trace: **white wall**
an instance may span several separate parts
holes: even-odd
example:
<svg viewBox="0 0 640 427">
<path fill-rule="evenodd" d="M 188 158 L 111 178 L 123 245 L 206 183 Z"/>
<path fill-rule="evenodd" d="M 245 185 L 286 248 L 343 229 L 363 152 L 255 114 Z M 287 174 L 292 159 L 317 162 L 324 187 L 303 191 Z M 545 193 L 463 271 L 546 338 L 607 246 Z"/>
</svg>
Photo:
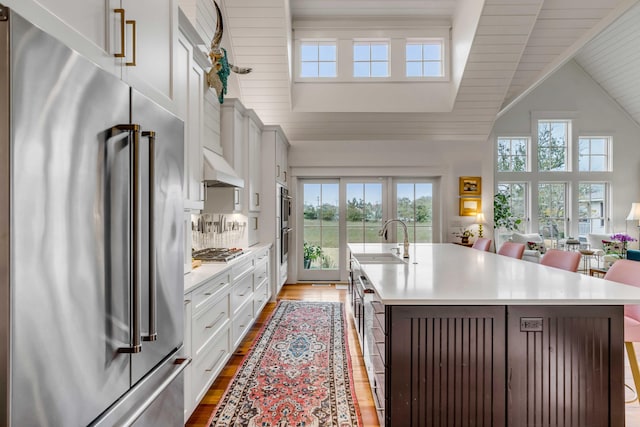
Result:
<svg viewBox="0 0 640 427">
<path fill-rule="evenodd" d="M 628 114 L 621 109 L 618 104 L 601 89 L 576 62 L 571 61 L 563 67 L 497 120 L 494 126 L 492 140 L 497 136 L 506 135 L 517 135 L 530 136 L 532 131 L 531 115 L 535 112 L 561 111 L 575 114 L 573 121 L 573 135 L 613 136 L 613 177 L 611 181 L 612 192 L 611 227 L 612 231 L 627 231 L 633 236 L 637 237 L 636 223 L 624 221 L 633 202 L 640 201 L 640 134 L 640 126 L 629 118 Z"/>
</svg>

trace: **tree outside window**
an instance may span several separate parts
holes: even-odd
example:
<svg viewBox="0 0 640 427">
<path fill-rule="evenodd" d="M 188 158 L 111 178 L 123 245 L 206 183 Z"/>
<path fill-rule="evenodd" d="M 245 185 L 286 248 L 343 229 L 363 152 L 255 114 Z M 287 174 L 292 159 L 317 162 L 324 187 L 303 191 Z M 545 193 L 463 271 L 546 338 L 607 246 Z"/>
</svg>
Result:
<svg viewBox="0 0 640 427">
<path fill-rule="evenodd" d="M 567 165 L 570 122 L 563 120 L 554 120 L 542 121 L 538 121 L 538 171 L 568 171 Z"/>
<path fill-rule="evenodd" d="M 497 155 L 497 170 L 500 172 L 523 172 L 527 170 L 528 158 L 528 138 L 521 137 L 509 138 L 502 137 L 498 138 Z"/>
<path fill-rule="evenodd" d="M 544 238 L 556 243 L 556 245 L 558 240 L 566 237 L 565 221 L 566 217 L 566 183 L 539 183 L 538 188 L 538 220 L 539 232 Z"/>
</svg>

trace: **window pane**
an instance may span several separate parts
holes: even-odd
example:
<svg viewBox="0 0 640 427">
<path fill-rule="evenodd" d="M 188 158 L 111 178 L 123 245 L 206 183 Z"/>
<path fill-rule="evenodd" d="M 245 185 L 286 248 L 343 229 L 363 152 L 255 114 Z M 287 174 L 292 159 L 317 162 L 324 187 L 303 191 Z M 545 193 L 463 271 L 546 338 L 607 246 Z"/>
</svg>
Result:
<svg viewBox="0 0 640 427">
<path fill-rule="evenodd" d="M 354 47 L 354 61 L 369 61 L 370 59 L 370 48 L 369 44 L 361 45 L 363 44 L 355 44 Z"/>
<path fill-rule="evenodd" d="M 371 76 L 374 77 L 387 77 L 388 75 L 388 71 L 387 62 L 372 62 L 371 65 Z"/>
<path fill-rule="evenodd" d="M 303 44 L 301 48 L 301 57 L 302 61 L 317 61 L 318 59 L 318 46 L 315 44 Z"/>
<path fill-rule="evenodd" d="M 422 75 L 422 63 L 420 62 L 407 62 L 406 67 L 406 73 L 407 77 L 421 77 Z"/>
<path fill-rule="evenodd" d="M 318 63 L 314 62 L 305 62 L 301 64 L 301 77 L 318 77 Z"/>
<path fill-rule="evenodd" d="M 422 59 L 422 46 L 419 44 L 407 44 L 406 47 L 406 60 L 409 61 L 417 61 L 415 60 L 421 61 Z"/>
<path fill-rule="evenodd" d="M 607 145 L 606 140 L 601 138 L 596 138 L 598 139 L 591 139 L 591 154 L 607 155 Z"/>
<path fill-rule="evenodd" d="M 433 77 L 442 75 L 441 70 L 441 64 L 438 62 L 427 62 L 424 64 L 425 68 L 424 75 L 427 76 Z"/>
<path fill-rule="evenodd" d="M 426 44 L 424 45 L 423 46 L 423 51 L 424 59 L 427 60 L 440 60 L 441 58 L 441 48 L 439 44 Z"/>
<path fill-rule="evenodd" d="M 566 158 L 567 154 L 568 128 L 569 122 L 563 121 L 538 121 L 538 171 L 567 171 Z"/>
<path fill-rule="evenodd" d="M 320 47 L 319 45 L 319 60 L 322 61 L 335 61 L 336 59 L 336 46 L 325 45 L 321 45 Z"/>
<path fill-rule="evenodd" d="M 371 47 L 371 59 L 380 61 L 381 60 L 387 60 L 388 56 L 387 52 L 389 47 L 385 44 L 372 44 Z"/>
<path fill-rule="evenodd" d="M 370 75 L 370 66 L 369 68 L 370 63 L 368 62 L 358 62 L 354 63 L 354 76 L 357 77 L 369 77 Z"/>
<path fill-rule="evenodd" d="M 337 73 L 336 72 L 336 64 L 333 62 L 320 62 L 319 65 L 319 77 L 336 77 Z"/>
<path fill-rule="evenodd" d="M 607 170 L 606 165 L 606 158 L 601 156 L 593 156 L 591 159 L 591 165 L 589 170 L 592 171 L 605 171 Z"/>
<path fill-rule="evenodd" d="M 585 156 L 579 156 L 578 163 L 580 164 L 578 165 L 579 171 L 589 171 L 590 166 L 589 157 Z"/>
</svg>

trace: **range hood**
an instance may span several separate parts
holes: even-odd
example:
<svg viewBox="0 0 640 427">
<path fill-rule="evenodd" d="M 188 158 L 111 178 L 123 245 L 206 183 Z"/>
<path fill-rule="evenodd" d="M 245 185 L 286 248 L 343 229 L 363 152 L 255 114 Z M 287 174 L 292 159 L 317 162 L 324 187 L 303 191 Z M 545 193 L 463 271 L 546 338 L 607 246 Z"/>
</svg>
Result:
<svg viewBox="0 0 640 427">
<path fill-rule="evenodd" d="M 237 187 L 244 188 L 244 180 L 238 176 L 231 166 L 222 156 L 207 148 L 203 148 L 204 160 L 204 171 L 203 169 L 204 180 L 206 187 Z"/>
</svg>

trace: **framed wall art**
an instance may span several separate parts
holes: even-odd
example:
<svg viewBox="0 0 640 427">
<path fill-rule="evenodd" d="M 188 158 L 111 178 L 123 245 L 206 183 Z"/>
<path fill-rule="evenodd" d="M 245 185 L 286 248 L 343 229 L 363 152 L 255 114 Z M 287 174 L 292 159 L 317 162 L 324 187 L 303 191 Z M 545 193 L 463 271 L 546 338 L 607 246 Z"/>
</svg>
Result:
<svg viewBox="0 0 640 427">
<path fill-rule="evenodd" d="M 475 216 L 479 212 L 481 212 L 481 198 L 477 197 L 464 197 L 459 199 L 459 216 Z"/>
<path fill-rule="evenodd" d="M 466 196 L 481 195 L 481 177 L 475 177 L 463 176 L 459 178 L 459 192 L 460 196 Z"/>
</svg>

